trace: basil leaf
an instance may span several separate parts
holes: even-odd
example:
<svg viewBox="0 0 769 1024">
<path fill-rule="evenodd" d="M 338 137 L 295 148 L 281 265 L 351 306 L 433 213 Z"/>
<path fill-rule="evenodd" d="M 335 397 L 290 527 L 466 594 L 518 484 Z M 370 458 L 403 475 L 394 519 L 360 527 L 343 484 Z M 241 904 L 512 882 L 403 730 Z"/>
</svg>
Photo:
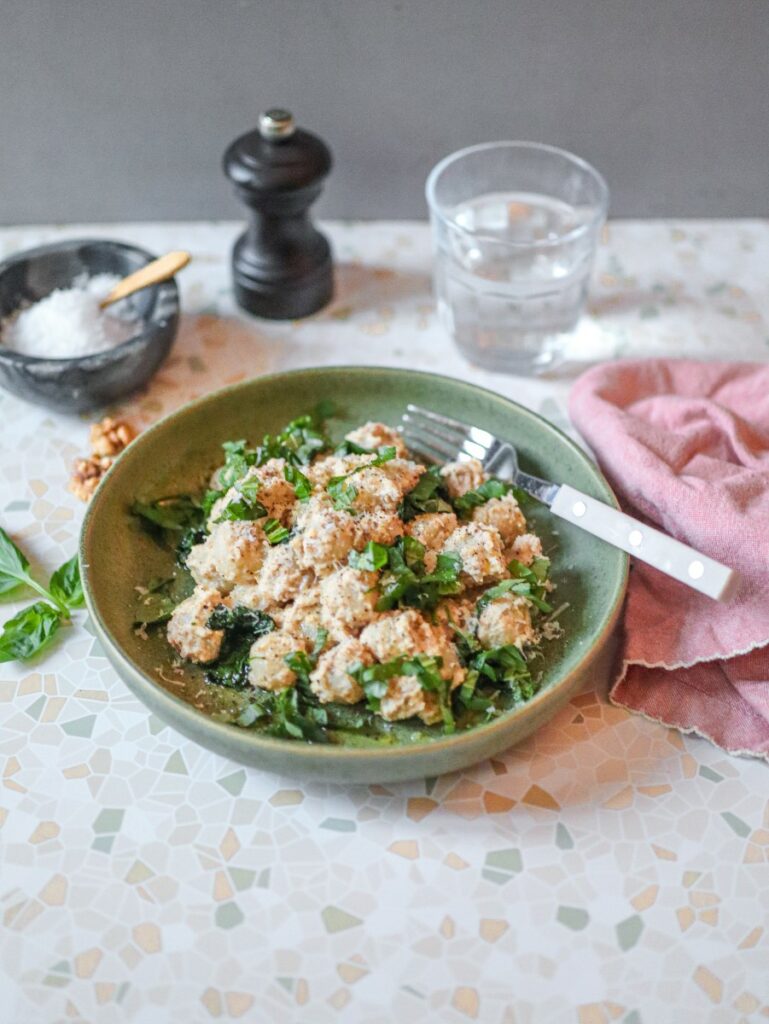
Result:
<svg viewBox="0 0 769 1024">
<path fill-rule="evenodd" d="M 230 502 L 222 511 L 216 520 L 216 524 L 228 521 L 252 521 L 267 516 L 267 509 L 257 500 L 251 502 L 246 498 L 241 498 Z"/>
<path fill-rule="evenodd" d="M 77 556 L 74 556 L 55 571 L 50 580 L 49 587 L 51 595 L 58 604 L 62 604 L 71 609 L 82 607 L 84 603 L 84 595 L 80 575 L 78 560 Z"/>
<path fill-rule="evenodd" d="M 511 694 L 514 702 L 519 703 L 528 700 L 537 693 L 541 686 L 540 682 L 532 677 L 525 656 L 515 645 L 505 645 L 493 649 L 480 651 L 470 658 L 468 669 L 496 689 L 504 688 Z"/>
<path fill-rule="evenodd" d="M 45 646 L 61 625 L 61 612 L 49 604 L 39 601 L 26 608 L 4 624 L 0 638 L 0 663 L 15 660 L 25 660 L 37 653 Z"/>
<path fill-rule="evenodd" d="M 67 605 L 36 581 L 29 573 L 29 563 L 25 555 L 15 544 L 4 530 L 0 527 L 0 594 L 8 593 L 16 589 L 19 585 L 23 584 L 35 590 L 44 598 L 51 601 L 58 606 L 60 612 L 66 613 L 68 609 Z"/>
<path fill-rule="evenodd" d="M 260 465 L 269 458 L 283 457 L 289 463 L 299 465 L 308 465 L 316 455 L 330 447 L 330 441 L 323 431 L 323 425 L 325 408 L 318 407 L 312 414 L 298 417 L 285 426 L 277 436 L 266 435 L 258 452 Z"/>
<path fill-rule="evenodd" d="M 507 593 L 512 593 L 526 598 L 539 610 L 546 613 L 552 611 L 552 607 L 540 596 L 540 586 L 533 586 L 530 582 L 518 579 L 507 579 L 485 591 L 477 603 L 477 609 L 479 613 L 493 600 Z"/>
<path fill-rule="evenodd" d="M 403 656 L 391 660 L 385 663 L 363 666 L 359 663 L 352 665 L 348 668 L 348 674 L 355 678 L 365 693 L 369 707 L 376 712 L 380 709 L 381 699 L 387 692 L 390 680 L 401 675 L 415 676 L 424 691 L 436 693 L 444 724 L 444 732 L 449 733 L 454 732 L 455 724 L 450 702 L 450 683 L 441 676 L 442 658 L 419 654 L 410 658 Z"/>
<path fill-rule="evenodd" d="M 360 553 L 351 551 L 348 557 L 348 564 L 352 567 L 362 571 L 378 571 L 388 564 L 388 548 L 374 541 L 369 541 Z"/>
<path fill-rule="evenodd" d="M 241 497 L 235 498 L 228 503 L 217 518 L 215 524 L 227 521 L 251 521 L 267 516 L 267 508 L 258 500 L 257 495 L 261 487 L 259 479 L 255 477 L 239 481 L 234 485 L 234 489 Z"/>
<path fill-rule="evenodd" d="M 19 549 L 4 530 L 0 527 L 0 594 L 9 592 L 17 587 L 22 583 L 27 583 L 29 579 L 28 571 L 29 563 L 23 552 Z"/>
<path fill-rule="evenodd" d="M 293 488 L 297 500 L 304 501 L 308 499 L 312 493 L 312 485 L 309 479 L 294 465 L 290 463 L 286 463 L 284 470 L 284 478 Z"/>
<path fill-rule="evenodd" d="M 317 704 L 317 699 L 310 689 L 310 674 L 316 666 L 319 657 L 326 643 L 328 631 L 322 628 L 317 630 L 313 647 L 310 653 L 299 650 L 290 653 L 284 657 L 284 661 L 297 677 L 297 684 L 302 690 L 305 698 Z"/>
<path fill-rule="evenodd" d="M 373 453 L 372 449 L 367 448 L 345 438 L 334 450 L 333 454 L 340 457 L 346 455 L 355 454 L 360 455 Z"/>
<path fill-rule="evenodd" d="M 477 603 L 477 609 L 479 613 L 487 606 L 489 602 L 509 592 L 525 597 L 539 610 L 546 613 L 552 611 L 552 606 L 544 599 L 547 592 L 545 585 L 549 572 L 550 560 L 544 557 L 533 560 L 531 568 L 516 560 L 512 560 L 507 567 L 512 578 L 504 581 L 486 590 Z"/>
<path fill-rule="evenodd" d="M 289 529 L 281 525 L 278 520 L 269 517 L 263 525 L 263 530 L 270 545 L 274 546 L 284 542 L 289 538 L 290 534 Z"/>
<path fill-rule="evenodd" d="M 461 556 L 454 552 L 438 554 L 435 569 L 431 574 L 422 576 L 421 584 L 437 584 L 451 586 L 453 589 L 443 590 L 444 594 L 459 592 L 453 586 L 459 583 L 459 578 L 462 568 Z"/>
<path fill-rule="evenodd" d="M 433 513 L 444 513 L 452 511 L 452 507 L 447 498 L 442 477 L 438 466 L 431 466 L 422 475 L 413 489 L 405 495 L 399 509 L 400 518 L 407 522 L 419 515 Z"/>
<path fill-rule="evenodd" d="M 135 501 L 131 507 L 132 514 L 141 518 L 155 526 L 165 529 L 182 531 L 192 526 L 200 525 L 202 517 L 202 511 L 200 505 L 188 495 L 179 495 L 160 498 L 152 502 Z"/>
<path fill-rule="evenodd" d="M 224 490 L 220 490 L 208 489 L 201 500 L 201 507 L 205 520 L 209 517 L 214 504 L 226 493 Z"/>
<path fill-rule="evenodd" d="M 326 486 L 326 490 L 332 498 L 334 508 L 339 511 L 354 512 L 353 505 L 358 493 L 354 485 L 347 482 L 351 477 L 372 467 L 378 467 L 394 459 L 397 453 L 395 446 L 384 446 L 379 449 L 375 458 L 357 467 L 346 475 L 333 477 L 329 481 Z"/>
<path fill-rule="evenodd" d="M 508 563 L 508 570 L 513 578 L 519 579 L 536 586 L 541 582 L 540 576 L 535 573 L 532 567 L 528 567 L 519 561 L 514 559 Z"/>
<path fill-rule="evenodd" d="M 385 663 L 365 666 L 358 662 L 350 665 L 346 671 L 357 681 L 365 693 L 369 707 L 375 711 L 379 710 L 381 697 L 386 694 L 390 679 L 402 673 L 403 658 L 397 658 Z"/>
<path fill-rule="evenodd" d="M 148 591 L 139 597 L 134 615 L 134 625 L 153 625 L 162 623 L 168 620 L 176 607 L 194 591 L 194 581 L 187 573 L 179 573 L 172 576 L 149 584 Z"/>
<path fill-rule="evenodd" d="M 332 499 L 333 507 L 338 511 L 346 511 L 354 515 L 353 505 L 358 493 L 357 489 L 351 484 L 347 483 L 347 476 L 340 476 L 336 477 L 332 477 L 325 489 Z"/>
<path fill-rule="evenodd" d="M 207 539 L 208 535 L 204 529 L 196 527 L 189 527 L 182 535 L 176 547 L 176 562 L 181 566 L 186 568 L 187 562 L 187 558 L 193 546 L 203 543 Z"/>
<path fill-rule="evenodd" d="M 141 606 L 134 619 L 134 625 L 140 626 L 161 624 L 168 621 L 179 602 L 164 593 L 148 594 L 141 602 Z"/>
<path fill-rule="evenodd" d="M 226 492 L 232 486 L 245 475 L 249 468 L 257 462 L 257 452 L 246 449 L 246 440 L 242 440 L 224 442 L 222 446 L 225 453 L 225 464 L 217 471 L 216 480 L 219 488 Z"/>
<path fill-rule="evenodd" d="M 327 722 L 327 713 L 322 707 L 302 707 L 301 693 L 294 687 L 288 687 L 275 694 L 272 716 L 271 732 L 275 735 L 293 739 L 303 739 L 310 742 L 328 742 L 328 737 L 323 727 Z"/>
<path fill-rule="evenodd" d="M 492 477 L 490 480 L 486 481 L 477 488 L 469 491 L 453 500 L 453 507 L 458 516 L 463 519 L 469 519 L 473 509 L 482 505 L 494 498 L 501 498 L 513 490 L 513 486 Z"/>
<path fill-rule="evenodd" d="M 357 472 L 363 468 L 367 468 L 371 466 L 380 466 L 396 458 L 397 452 L 395 446 L 383 446 L 377 449 L 377 456 L 369 463 L 365 467 L 361 467 L 354 472 Z"/>
<path fill-rule="evenodd" d="M 243 688 L 247 686 L 250 669 L 250 648 L 257 638 L 268 633 L 274 629 L 274 622 L 272 618 L 260 610 L 253 610 L 241 605 L 231 608 L 221 605 L 213 610 L 207 621 L 208 628 L 226 631 L 219 658 L 212 665 L 207 667 L 204 677 L 208 683 L 235 688 Z"/>
<path fill-rule="evenodd" d="M 376 610 L 385 611 L 397 606 L 409 606 L 427 610 L 433 609 L 442 597 L 461 592 L 463 587 L 460 577 L 462 566 L 460 555 L 453 553 L 442 554 L 438 556 L 434 573 L 427 573 L 424 566 L 425 547 L 414 538 L 406 536 L 399 539 L 387 549 L 388 565 L 380 586 L 381 595 L 376 605 Z"/>
</svg>

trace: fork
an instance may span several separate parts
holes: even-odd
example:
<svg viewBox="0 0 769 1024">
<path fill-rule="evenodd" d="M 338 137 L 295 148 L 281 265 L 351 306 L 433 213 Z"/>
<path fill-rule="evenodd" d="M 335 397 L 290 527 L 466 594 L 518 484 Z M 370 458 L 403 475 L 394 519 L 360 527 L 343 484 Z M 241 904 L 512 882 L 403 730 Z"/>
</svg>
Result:
<svg viewBox="0 0 769 1024">
<path fill-rule="evenodd" d="M 478 459 L 487 473 L 510 481 L 549 507 L 554 514 L 652 566 L 675 579 L 716 600 L 724 600 L 736 575 L 733 570 L 667 535 L 566 484 L 556 484 L 521 471 L 515 447 L 487 431 L 461 422 L 410 403 L 401 421 L 401 431 L 408 446 L 414 453 L 433 462 Z"/>
</svg>

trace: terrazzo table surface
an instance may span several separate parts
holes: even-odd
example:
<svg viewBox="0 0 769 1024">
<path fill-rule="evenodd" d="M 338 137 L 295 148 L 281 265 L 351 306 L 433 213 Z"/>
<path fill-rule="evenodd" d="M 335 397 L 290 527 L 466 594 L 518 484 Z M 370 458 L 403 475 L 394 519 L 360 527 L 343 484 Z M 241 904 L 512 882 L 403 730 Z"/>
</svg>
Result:
<svg viewBox="0 0 769 1024">
<path fill-rule="evenodd" d="M 511 1024 L 662 1024 L 754 1022 L 769 1018 L 769 771 L 765 762 L 731 758 L 705 741 L 680 734 L 608 705 L 602 677 L 524 745 L 462 774 L 388 787 L 340 787 L 261 774 L 199 749 L 154 718 L 119 682 L 81 612 L 76 624 L 38 664 L 0 666 L 1 1020 L 6 1024 L 69 1022 L 180 1024 L 214 1021 L 386 1024 L 390 1021 Z M 349 362 L 434 369 L 494 388 L 566 427 L 565 398 L 576 367 L 537 382 L 492 375 L 467 366 L 436 323 L 430 297 L 428 231 L 421 223 L 330 225 L 339 270 L 337 298 L 326 311 L 302 323 L 266 324 L 237 315 L 229 289 L 228 255 L 236 225 L 198 224 L 7 229 L 0 232 L 2 254 L 64 237 L 110 235 L 156 250 L 191 249 L 194 263 L 180 277 L 185 318 L 176 347 L 149 390 L 117 409 L 141 428 L 191 398 L 244 377 L 290 367 Z M 589 313 L 573 343 L 579 357 L 642 353 L 765 358 L 769 341 L 769 223 L 736 222 L 614 222 L 602 241 Z M 83 507 L 66 489 L 71 461 L 87 449 L 87 423 L 27 405 L 2 392 L 0 398 L 0 522 L 47 571 L 74 552 Z"/>
</svg>

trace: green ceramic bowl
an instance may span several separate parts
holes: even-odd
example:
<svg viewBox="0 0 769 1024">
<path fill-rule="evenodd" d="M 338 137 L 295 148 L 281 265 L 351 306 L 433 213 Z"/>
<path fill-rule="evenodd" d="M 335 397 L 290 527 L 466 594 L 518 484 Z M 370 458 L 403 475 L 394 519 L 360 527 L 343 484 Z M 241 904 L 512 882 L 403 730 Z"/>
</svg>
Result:
<svg viewBox="0 0 769 1024">
<path fill-rule="evenodd" d="M 218 721 L 196 707 L 206 687 L 194 670 L 185 682 L 169 672 L 169 651 L 161 631 L 145 640 L 135 635 L 132 623 L 138 585 L 168 574 L 171 557 L 142 532 L 128 510 L 134 500 L 190 491 L 221 461 L 221 442 L 241 436 L 253 441 L 313 407 L 320 398 L 333 399 L 344 415 L 332 423 L 337 436 L 371 418 L 395 425 L 410 401 L 490 430 L 516 444 L 523 469 L 552 480 L 566 482 L 611 504 L 616 500 L 600 472 L 573 443 L 544 419 L 500 396 L 458 380 L 406 370 L 348 367 L 311 369 L 266 376 L 218 391 L 179 410 L 142 434 L 114 464 L 91 501 L 81 533 L 80 562 L 87 604 L 99 637 L 112 664 L 131 690 L 156 714 L 186 736 L 219 753 L 249 765 L 296 776 L 357 783 L 388 782 L 459 770 L 519 742 L 551 717 L 583 683 L 591 665 L 608 642 L 620 610 L 626 586 L 626 555 L 538 508 L 532 516 L 552 559 L 552 577 L 558 585 L 557 600 L 570 605 L 559 617 L 565 638 L 546 645 L 543 688 L 530 702 L 468 732 L 391 747 L 349 747 L 311 744 L 274 738 Z"/>
</svg>

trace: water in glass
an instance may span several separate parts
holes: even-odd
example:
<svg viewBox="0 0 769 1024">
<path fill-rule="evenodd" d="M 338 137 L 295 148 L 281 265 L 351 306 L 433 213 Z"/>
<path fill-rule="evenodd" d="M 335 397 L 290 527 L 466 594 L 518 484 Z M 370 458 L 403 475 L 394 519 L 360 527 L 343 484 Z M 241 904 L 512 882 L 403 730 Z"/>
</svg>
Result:
<svg viewBox="0 0 769 1024">
<path fill-rule="evenodd" d="M 435 286 L 440 317 L 467 358 L 487 368 L 526 373 L 547 368 L 559 360 L 564 333 L 574 329 L 585 299 L 595 243 L 595 232 L 589 228 L 596 215 L 593 206 L 575 206 L 546 194 L 512 191 L 480 195 L 457 206 L 435 225 L 436 236 Z"/>
</svg>

